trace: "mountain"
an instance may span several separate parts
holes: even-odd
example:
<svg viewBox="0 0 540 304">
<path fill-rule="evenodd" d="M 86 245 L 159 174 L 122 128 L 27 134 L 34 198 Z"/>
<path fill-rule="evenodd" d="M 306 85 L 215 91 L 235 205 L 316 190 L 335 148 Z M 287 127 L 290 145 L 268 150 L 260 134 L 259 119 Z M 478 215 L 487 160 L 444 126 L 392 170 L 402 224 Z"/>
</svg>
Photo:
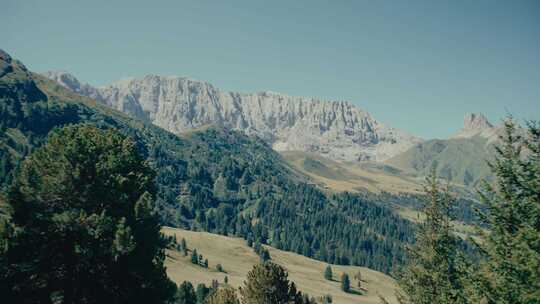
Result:
<svg viewBox="0 0 540 304">
<path fill-rule="evenodd" d="M 376 120 L 367 112 L 345 101 L 324 101 L 319 99 L 289 96 L 271 92 L 243 93 L 222 91 L 208 83 L 180 77 L 168 77 L 151 75 L 138 79 L 127 79 L 102 87 L 97 88 L 80 82 L 73 76 L 65 72 L 57 71 L 43 74 L 75 92 L 95 99 L 113 108 L 140 119 L 145 120 L 176 134 L 210 124 L 229 128 L 260 137 L 278 151 L 301 151 L 315 153 L 335 160 L 354 161 L 374 160 L 383 161 L 406 150 L 422 140 L 403 131 L 385 125 Z"/>
<path fill-rule="evenodd" d="M 463 128 L 451 137 L 452 139 L 467 138 L 472 138 L 476 136 L 487 139 L 488 143 L 492 143 L 498 140 L 504 129 L 502 124 L 494 126 L 488 120 L 483 114 L 469 113 L 465 115 Z"/>
<path fill-rule="evenodd" d="M 156 208 L 163 225 L 235 236 L 271 245 L 282 250 L 295 252 L 319 260 L 339 264 L 364 266 L 387 273 L 404 261 L 406 244 L 413 242 L 413 224 L 402 218 L 375 198 L 345 193 L 335 194 L 323 192 L 317 187 L 306 182 L 307 177 L 294 170 L 264 141 L 257 137 L 222 127 L 207 127 L 175 135 L 146 121 L 135 119 L 88 97 L 82 96 L 43 76 L 31 72 L 21 63 L 0 51 L 0 203 L 4 205 L 1 192 L 8 187 L 22 159 L 45 142 L 49 133 L 68 124 L 91 124 L 104 129 L 113 128 L 134 140 L 140 152 L 155 170 Z"/>
<path fill-rule="evenodd" d="M 452 182 L 474 188 L 483 179 L 491 179 L 491 171 L 487 163 L 491 158 L 494 151 L 494 145 L 503 131 L 503 125 L 493 126 L 483 114 L 467 114 L 464 119 L 464 127 L 449 139 L 438 139 L 430 140 L 417 144 L 408 150 L 387 160 L 386 163 L 417 175 L 426 176 L 434 165 L 438 175 Z"/>
</svg>

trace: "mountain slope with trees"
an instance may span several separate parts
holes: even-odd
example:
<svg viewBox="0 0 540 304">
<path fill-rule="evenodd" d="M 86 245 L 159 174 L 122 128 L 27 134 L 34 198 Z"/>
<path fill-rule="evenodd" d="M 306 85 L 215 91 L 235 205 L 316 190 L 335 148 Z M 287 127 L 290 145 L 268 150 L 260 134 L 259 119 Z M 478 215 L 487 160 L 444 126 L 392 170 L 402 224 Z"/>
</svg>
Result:
<svg viewBox="0 0 540 304">
<path fill-rule="evenodd" d="M 388 273 L 404 259 L 403 245 L 412 241 L 412 224 L 396 215 L 388 208 L 365 197 L 347 193 L 330 195 L 304 182 L 303 176 L 290 169 L 277 153 L 261 140 L 225 129 L 211 128 L 192 132 L 179 137 L 152 125 L 134 119 L 66 89 L 50 80 L 30 72 L 21 63 L 2 52 L 0 56 L 0 130 L 0 183 L 4 190 L 11 184 L 15 170 L 23 159 L 46 141 L 48 133 L 55 128 L 78 123 L 91 124 L 102 129 L 113 128 L 134 140 L 139 151 L 156 171 L 156 208 L 163 224 L 185 228 L 238 236 L 333 263 L 362 265 Z"/>
</svg>

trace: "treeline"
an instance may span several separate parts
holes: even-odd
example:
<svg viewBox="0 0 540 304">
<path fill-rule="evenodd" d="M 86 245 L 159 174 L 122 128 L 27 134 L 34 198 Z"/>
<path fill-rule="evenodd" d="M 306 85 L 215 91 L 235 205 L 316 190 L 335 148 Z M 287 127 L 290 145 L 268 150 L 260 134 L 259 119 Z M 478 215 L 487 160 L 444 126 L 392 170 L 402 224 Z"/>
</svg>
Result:
<svg viewBox="0 0 540 304">
<path fill-rule="evenodd" d="M 304 293 L 298 291 L 294 282 L 289 281 L 287 271 L 282 267 L 271 262 L 263 262 L 254 266 L 252 270 L 247 274 L 247 278 L 243 285 L 237 290 L 227 285 L 222 287 L 215 285 L 209 288 L 203 284 L 199 284 L 195 290 L 190 282 L 185 282 L 180 285 L 176 294 L 175 303 L 180 304 L 229 304 L 252 303 L 300 304 L 317 304 L 316 299 Z"/>
<path fill-rule="evenodd" d="M 526 134 L 517 130 L 514 122 L 510 119 L 505 122 L 505 134 L 501 137 L 502 143 L 496 147 L 495 159 L 489 164 L 495 179 L 493 184 L 485 183 L 483 188 L 479 193 L 486 211 L 478 213 L 488 231 L 478 228 L 480 238 L 476 244 L 479 255 L 478 260 L 471 260 L 461 250 L 457 237 L 453 234 L 451 224 L 452 210 L 456 203 L 449 190 L 441 187 L 433 173 L 426 186 L 426 191 L 430 200 L 423 210 L 427 217 L 417 231 L 417 243 L 410 249 L 407 265 L 401 270 L 398 280 L 401 289 L 397 294 L 400 303 L 432 303 L 465 304 L 471 303 L 494 304 L 527 304 L 540 303 L 540 131 L 540 124 L 530 122 Z"/>
<path fill-rule="evenodd" d="M 298 291 L 294 283 L 289 281 L 286 270 L 270 262 L 263 262 L 252 269 L 239 293 L 225 283 L 223 289 L 216 280 L 210 288 L 200 283 L 195 291 L 191 283 L 185 282 L 177 287 L 166 275 L 164 265 L 166 247 L 173 247 L 187 253 L 188 247 L 184 239 L 179 245 L 174 237 L 166 237 L 160 233 L 161 227 L 154 206 L 153 171 L 137 151 L 135 142 L 113 130 L 104 131 L 89 125 L 75 125 L 55 131 L 44 145 L 24 160 L 16 174 L 12 185 L 7 192 L 9 219 L 3 219 L 0 228 L 0 294 L 7 303 L 188 303 L 226 304 L 239 303 L 239 297 L 245 303 L 286 303 L 309 304 L 315 302 L 309 296 Z M 201 256 L 192 248 L 192 255 L 199 265 Z M 207 259 L 202 266 L 208 267 Z"/>
<path fill-rule="evenodd" d="M 236 235 L 332 263 L 362 265 L 388 273 L 404 260 L 404 245 L 411 242 L 412 224 L 402 219 L 380 203 L 352 194 L 329 196 L 307 183 L 288 168 L 277 153 L 262 141 L 231 131 L 213 128 L 188 134 L 181 138 L 154 126 L 137 121 L 68 91 L 53 82 L 31 73 L 19 66 L 11 64 L 11 71 L 0 78 L 0 112 L 2 132 L 0 136 L 0 186 L 5 192 L 22 160 L 45 142 L 48 133 L 55 128 L 74 123 L 88 123 L 103 129 L 113 128 L 134 140 L 137 150 L 155 171 L 155 208 L 162 224 L 196 230 L 203 230 L 228 235 Z"/>
</svg>

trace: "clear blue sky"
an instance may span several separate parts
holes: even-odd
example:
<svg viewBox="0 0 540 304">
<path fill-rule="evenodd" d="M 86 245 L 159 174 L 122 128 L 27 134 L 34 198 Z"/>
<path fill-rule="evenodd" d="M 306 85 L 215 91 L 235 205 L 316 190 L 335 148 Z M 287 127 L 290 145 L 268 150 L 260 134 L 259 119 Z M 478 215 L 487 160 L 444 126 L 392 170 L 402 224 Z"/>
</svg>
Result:
<svg viewBox="0 0 540 304">
<path fill-rule="evenodd" d="M 494 122 L 509 112 L 520 118 L 540 119 L 540 1 L 471 1 L 467 0 L 443 1 L 209 1 L 202 0 L 184 1 L 72 1 L 0 0 L 0 46 L 35 71 L 58 69 L 70 71 L 80 79 L 95 85 L 103 85 L 124 77 L 138 77 L 149 74 L 186 76 L 210 82 L 223 89 L 247 92 L 269 90 L 289 94 L 348 100 L 369 111 L 379 120 L 426 138 L 446 137 L 461 127 L 463 115 L 467 112 L 483 112 Z"/>
</svg>

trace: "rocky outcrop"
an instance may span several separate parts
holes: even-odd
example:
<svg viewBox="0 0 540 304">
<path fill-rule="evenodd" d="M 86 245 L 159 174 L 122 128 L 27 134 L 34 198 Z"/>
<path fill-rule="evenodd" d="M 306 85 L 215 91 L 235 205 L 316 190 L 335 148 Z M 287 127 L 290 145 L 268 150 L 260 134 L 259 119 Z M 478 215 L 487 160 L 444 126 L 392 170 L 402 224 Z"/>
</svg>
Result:
<svg viewBox="0 0 540 304">
<path fill-rule="evenodd" d="M 451 137 L 451 139 L 470 138 L 477 136 L 479 137 L 486 138 L 488 144 L 495 142 L 502 133 L 504 128 L 502 124 L 496 125 L 491 124 L 488 120 L 483 114 L 479 113 L 469 113 L 465 115 L 463 128 L 459 130 L 456 134 Z"/>
<path fill-rule="evenodd" d="M 313 98 L 295 97 L 269 92 L 252 93 L 248 94 L 222 91 L 208 83 L 181 77 L 169 77 L 150 75 L 140 79 L 123 80 L 104 87 L 96 88 L 80 82 L 74 77 L 64 72 L 47 72 L 46 76 L 77 93 L 88 96 L 125 113 L 150 122 L 167 130 L 177 134 L 209 124 L 218 125 L 261 137 L 279 151 L 300 151 L 313 152 L 333 159 L 347 161 L 361 161 L 365 160 L 382 161 L 406 150 L 422 140 L 405 132 L 385 125 L 377 121 L 367 112 L 346 101 L 325 101 Z"/>
</svg>

